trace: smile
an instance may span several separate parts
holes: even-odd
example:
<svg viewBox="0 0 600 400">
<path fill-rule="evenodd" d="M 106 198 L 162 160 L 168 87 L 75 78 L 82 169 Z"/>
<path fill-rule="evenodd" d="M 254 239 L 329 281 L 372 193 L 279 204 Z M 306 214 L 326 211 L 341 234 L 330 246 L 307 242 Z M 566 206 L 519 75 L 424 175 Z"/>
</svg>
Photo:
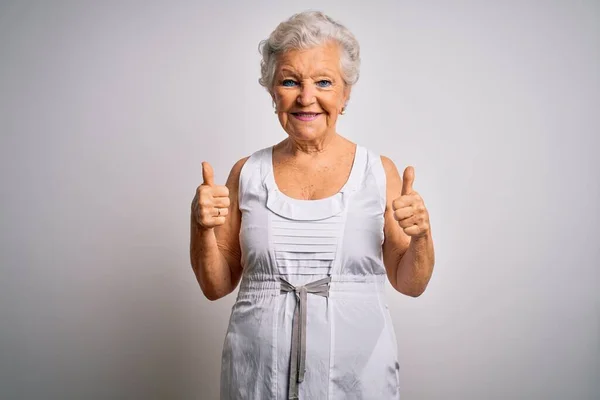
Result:
<svg viewBox="0 0 600 400">
<path fill-rule="evenodd" d="M 303 121 L 312 121 L 316 119 L 320 114 L 320 113 L 301 112 L 297 112 L 295 113 L 290 113 L 297 119 Z"/>
</svg>

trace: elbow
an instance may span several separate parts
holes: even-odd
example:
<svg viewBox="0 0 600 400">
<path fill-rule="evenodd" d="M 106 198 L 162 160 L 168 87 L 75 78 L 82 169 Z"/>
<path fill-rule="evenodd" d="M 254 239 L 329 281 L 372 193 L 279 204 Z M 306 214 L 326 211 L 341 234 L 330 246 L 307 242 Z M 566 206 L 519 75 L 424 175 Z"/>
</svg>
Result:
<svg viewBox="0 0 600 400">
<path fill-rule="evenodd" d="M 228 288 L 220 287 L 222 288 L 206 285 L 200 283 L 200 287 L 203 294 L 210 302 L 215 301 L 220 299 L 230 294 L 233 290 Z"/>
<path fill-rule="evenodd" d="M 399 292 L 407 296 L 415 298 L 419 297 L 425 292 L 427 285 L 428 284 L 410 284 L 406 285 L 400 285 L 395 289 Z"/>
<path fill-rule="evenodd" d="M 210 301 L 215 301 L 220 299 L 224 297 L 231 292 L 226 291 L 213 286 L 200 277 L 200 275 L 194 270 L 197 282 L 204 297 Z"/>
<path fill-rule="evenodd" d="M 220 299 L 225 296 L 223 295 L 219 295 L 219 294 L 203 292 L 204 296 L 210 301 L 215 301 Z"/>
<path fill-rule="evenodd" d="M 431 274 L 430 272 L 426 274 L 421 274 L 416 276 L 404 277 L 400 275 L 397 276 L 396 285 L 396 290 L 401 293 L 407 296 L 415 298 L 420 297 L 426 290 L 430 281 Z"/>
<path fill-rule="evenodd" d="M 421 288 L 423 289 L 418 289 L 416 290 L 414 289 L 410 291 L 405 292 L 404 294 L 410 297 L 416 298 L 421 296 L 425 291 L 425 288 Z"/>
<path fill-rule="evenodd" d="M 214 288 L 206 288 L 202 286 L 204 285 L 200 285 L 203 294 L 206 298 L 207 299 L 212 302 L 220 299 L 224 297 L 230 293 L 230 291 L 218 290 Z"/>
<path fill-rule="evenodd" d="M 199 268 L 192 262 L 192 268 L 197 282 L 204 297 L 210 301 L 215 301 L 220 299 L 224 297 L 233 291 L 222 287 L 217 287 L 204 277 L 201 276 L 203 275 L 199 272 Z"/>
</svg>

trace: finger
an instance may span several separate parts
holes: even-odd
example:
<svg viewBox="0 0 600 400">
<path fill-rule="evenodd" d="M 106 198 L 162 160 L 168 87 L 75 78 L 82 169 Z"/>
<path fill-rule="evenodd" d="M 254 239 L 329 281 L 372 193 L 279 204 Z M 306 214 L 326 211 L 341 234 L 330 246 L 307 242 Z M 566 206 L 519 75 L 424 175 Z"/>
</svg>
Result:
<svg viewBox="0 0 600 400">
<path fill-rule="evenodd" d="M 202 162 L 202 166 L 203 184 L 206 185 L 210 186 L 214 186 L 214 171 L 211 165 L 207 162 Z"/>
<path fill-rule="evenodd" d="M 224 217 L 228 215 L 228 208 L 225 208 L 215 207 L 213 212 L 212 214 L 215 218 Z"/>
<path fill-rule="evenodd" d="M 411 203 L 411 200 L 406 196 L 402 196 L 392 201 L 392 208 L 394 211 L 402 208 L 409 207 Z"/>
<path fill-rule="evenodd" d="M 228 197 L 229 195 L 229 190 L 227 186 L 217 185 L 219 186 L 213 186 L 212 189 L 212 194 L 213 198 L 224 197 Z"/>
<path fill-rule="evenodd" d="M 422 236 L 424 232 L 424 228 L 420 226 L 416 225 L 413 225 L 404 229 L 405 234 L 409 236 Z"/>
<path fill-rule="evenodd" d="M 399 220 L 398 219 L 398 224 L 404 229 L 406 229 L 419 224 L 419 218 L 416 216 L 411 216 L 411 217 Z"/>
<path fill-rule="evenodd" d="M 224 225 L 226 221 L 226 217 L 228 214 L 228 209 L 212 207 L 201 211 L 197 218 L 198 223 L 202 226 L 206 228 L 213 228 L 217 226 Z"/>
<path fill-rule="evenodd" d="M 414 209 L 410 207 L 405 207 L 394 211 L 394 219 L 397 221 L 403 220 L 412 217 L 414 214 Z"/>
<path fill-rule="evenodd" d="M 412 192 L 412 187 L 414 180 L 415 175 L 414 171 L 414 167 L 409 166 L 404 170 L 403 177 L 402 190 L 401 194 L 404 195 L 408 194 Z"/>
<path fill-rule="evenodd" d="M 214 198 L 212 202 L 212 205 L 217 208 L 229 208 L 230 204 L 230 199 L 227 197 L 216 197 L 218 198 Z"/>
<path fill-rule="evenodd" d="M 213 228 L 224 225 L 226 222 L 226 217 L 222 216 L 218 217 L 212 217 L 211 215 L 210 219 L 206 220 L 205 222 L 201 222 L 200 225 L 206 228 L 212 229 Z"/>
<path fill-rule="evenodd" d="M 393 200 L 392 205 L 393 210 L 400 209 L 400 208 L 413 206 L 414 204 L 419 202 L 419 195 L 415 192 L 413 191 L 412 193 L 407 195 L 403 195 Z"/>
</svg>

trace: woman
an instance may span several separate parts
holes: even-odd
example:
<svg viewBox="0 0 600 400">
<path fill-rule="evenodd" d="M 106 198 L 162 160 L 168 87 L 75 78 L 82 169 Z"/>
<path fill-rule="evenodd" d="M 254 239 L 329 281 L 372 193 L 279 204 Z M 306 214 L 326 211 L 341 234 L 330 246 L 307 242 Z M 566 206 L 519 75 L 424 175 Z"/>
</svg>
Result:
<svg viewBox="0 0 600 400">
<path fill-rule="evenodd" d="M 358 80 L 359 47 L 355 38 L 346 28 L 319 12 L 306 12 L 295 15 L 279 25 L 261 47 L 263 57 L 260 82 L 271 95 L 276 113 L 288 137 L 278 144 L 258 151 L 234 164 L 225 186 L 215 185 L 211 165 L 203 163 L 203 184 L 199 186 L 192 204 L 191 227 L 191 261 L 195 275 L 205 296 L 214 301 L 232 292 L 241 280 L 239 292 L 232 311 L 223 349 L 221 384 L 221 399 L 398 399 L 399 381 L 395 334 L 384 298 L 385 278 L 400 293 L 415 297 L 423 293 L 430 279 L 435 261 L 428 213 L 421 198 L 412 188 L 415 173 L 411 167 L 405 169 L 403 182 L 392 161 L 346 139 L 336 132 L 336 118 L 344 113 L 353 85 Z"/>
</svg>

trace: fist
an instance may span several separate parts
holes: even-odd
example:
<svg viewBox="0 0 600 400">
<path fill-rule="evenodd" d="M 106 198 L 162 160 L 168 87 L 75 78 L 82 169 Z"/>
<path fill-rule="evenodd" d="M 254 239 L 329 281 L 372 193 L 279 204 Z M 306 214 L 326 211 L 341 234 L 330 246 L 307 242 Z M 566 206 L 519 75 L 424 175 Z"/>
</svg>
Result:
<svg viewBox="0 0 600 400">
<path fill-rule="evenodd" d="M 214 180 L 214 172 L 209 163 L 203 161 L 202 166 L 203 183 L 197 189 L 192 205 L 192 212 L 194 220 L 202 227 L 209 229 L 224 225 L 230 204 L 229 193 L 229 189 L 225 186 L 215 185 Z"/>
<path fill-rule="evenodd" d="M 404 170 L 401 196 L 392 201 L 392 205 L 394 218 L 407 235 L 413 237 L 418 237 L 425 236 L 428 232 L 430 228 L 428 212 L 420 195 L 412 189 L 414 178 L 414 168 L 409 166 Z"/>
</svg>

